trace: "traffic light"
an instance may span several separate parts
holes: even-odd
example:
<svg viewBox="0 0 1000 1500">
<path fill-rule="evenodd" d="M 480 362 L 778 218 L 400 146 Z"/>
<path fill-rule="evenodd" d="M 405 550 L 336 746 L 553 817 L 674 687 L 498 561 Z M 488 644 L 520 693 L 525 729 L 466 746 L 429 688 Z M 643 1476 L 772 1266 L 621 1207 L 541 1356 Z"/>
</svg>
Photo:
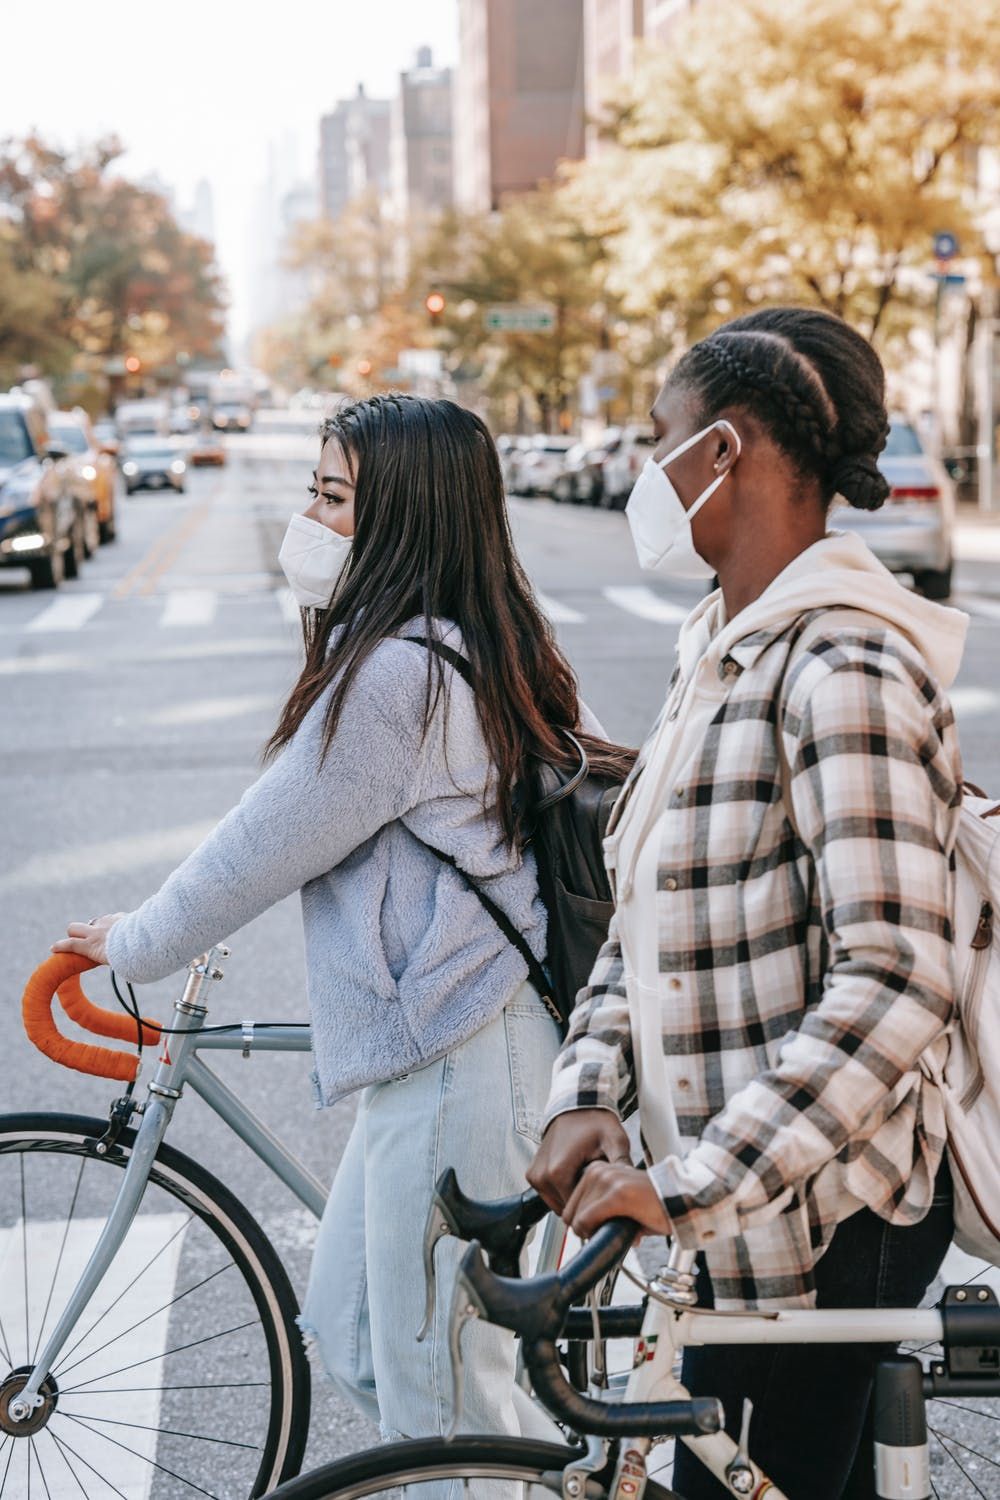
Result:
<svg viewBox="0 0 1000 1500">
<path fill-rule="evenodd" d="M 371 375 L 373 367 L 371 361 L 367 359 L 362 359 L 357 362 L 357 373 L 362 377 L 366 378 Z"/>
<path fill-rule="evenodd" d="M 137 374 L 141 371 L 142 365 L 141 359 L 135 355 L 128 355 L 125 359 L 124 363 L 125 369 L 128 374 Z"/>
<path fill-rule="evenodd" d="M 425 299 L 425 308 L 433 325 L 437 324 L 446 306 L 445 296 L 438 291 L 431 291 Z"/>
</svg>

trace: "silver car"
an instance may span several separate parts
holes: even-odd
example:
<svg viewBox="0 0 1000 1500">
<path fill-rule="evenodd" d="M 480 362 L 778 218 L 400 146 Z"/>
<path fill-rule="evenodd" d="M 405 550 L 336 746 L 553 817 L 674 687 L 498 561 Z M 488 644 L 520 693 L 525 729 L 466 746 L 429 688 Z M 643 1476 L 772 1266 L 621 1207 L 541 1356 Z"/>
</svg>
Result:
<svg viewBox="0 0 1000 1500">
<path fill-rule="evenodd" d="M 942 463 L 926 449 L 914 426 L 904 419 L 892 419 L 887 444 L 877 463 L 892 489 L 884 507 L 868 513 L 836 501 L 829 517 L 833 529 L 857 531 L 887 568 L 895 572 L 912 574 L 916 589 L 930 599 L 947 599 L 951 591 L 955 505 L 954 486 Z"/>
</svg>

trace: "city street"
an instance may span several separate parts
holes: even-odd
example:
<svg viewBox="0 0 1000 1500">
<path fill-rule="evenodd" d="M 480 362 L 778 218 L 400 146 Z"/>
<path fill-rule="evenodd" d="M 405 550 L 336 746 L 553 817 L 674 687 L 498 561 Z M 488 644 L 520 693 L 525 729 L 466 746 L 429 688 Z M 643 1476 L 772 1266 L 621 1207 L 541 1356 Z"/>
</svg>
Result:
<svg viewBox="0 0 1000 1500">
<path fill-rule="evenodd" d="M 4 1110 L 69 1110 L 101 1115 L 117 1090 L 113 1084 L 62 1071 L 31 1048 L 21 1033 L 19 1003 L 24 980 L 71 921 L 139 904 L 236 800 L 258 770 L 260 752 L 298 668 L 299 620 L 276 563 L 279 543 L 290 511 L 301 508 L 317 452 L 313 416 L 265 411 L 252 434 L 228 438 L 229 461 L 223 469 L 189 470 L 186 495 L 141 492 L 119 500 L 119 537 L 55 594 L 32 593 L 16 572 L 0 573 L 0 740 L 5 838 L 0 883 L 6 917 L 5 997 L 10 1032 L 0 1053 L 0 1098 Z M 638 744 L 662 699 L 679 622 L 698 597 L 699 585 L 651 581 L 638 571 L 624 515 L 516 498 L 510 506 L 519 550 L 580 678 L 583 695 L 614 738 Z M 971 521 L 960 531 L 956 602 L 972 615 L 965 666 L 954 694 L 969 778 L 1000 792 L 1000 530 Z M 224 981 L 212 988 L 210 1020 L 304 1020 L 302 941 L 297 896 L 234 935 Z M 285 1258 L 301 1296 L 313 1234 L 312 1218 L 195 1099 L 184 1098 L 169 1134 L 173 1144 L 207 1164 L 251 1210 Z M 350 1100 L 325 1113 L 312 1109 L 308 1058 L 276 1055 L 243 1061 L 237 1054 L 212 1063 L 325 1182 L 333 1175 L 354 1111 Z M 307 1465 L 367 1445 L 378 1434 L 317 1382 Z M 176 978 L 141 993 L 143 1011 L 160 1017 L 181 988 Z M 208 1493 L 226 1469 L 225 1449 L 208 1455 L 198 1478 Z M 112 1004 L 108 983 L 89 981 L 91 997 Z"/>
</svg>

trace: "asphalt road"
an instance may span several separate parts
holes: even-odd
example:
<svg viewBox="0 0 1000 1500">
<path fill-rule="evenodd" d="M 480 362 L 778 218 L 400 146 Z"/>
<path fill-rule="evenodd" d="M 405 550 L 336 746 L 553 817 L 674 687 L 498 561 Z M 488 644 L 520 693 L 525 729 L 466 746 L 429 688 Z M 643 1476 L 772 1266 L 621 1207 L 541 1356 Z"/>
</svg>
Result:
<svg viewBox="0 0 1000 1500">
<path fill-rule="evenodd" d="M 191 472 L 186 495 L 142 493 L 120 503 L 119 537 L 55 595 L 33 594 L 18 573 L 0 573 L 0 775 L 4 810 L 1 876 L 6 954 L 4 994 L 11 1028 L 0 1052 L 0 1101 L 5 1111 L 50 1109 L 102 1114 L 115 1091 L 111 1085 L 59 1070 L 22 1039 L 17 1007 L 23 982 L 68 922 L 139 904 L 235 801 L 259 769 L 261 750 L 300 663 L 297 618 L 282 587 L 275 554 L 289 513 L 302 506 L 316 445 L 301 425 L 274 413 L 250 435 L 231 438 L 226 468 Z M 516 499 L 510 503 L 518 547 L 579 675 L 583 694 L 612 736 L 637 744 L 662 700 L 679 622 L 698 597 L 700 586 L 652 582 L 637 570 L 624 516 Z M 1000 529 L 980 528 L 965 535 L 955 603 L 969 602 L 972 619 L 966 661 L 954 695 L 970 778 L 1000 790 L 1000 703 L 996 667 L 1000 637 Z M 296 899 L 290 899 L 235 935 L 224 981 L 213 988 L 211 1020 L 304 1019 L 302 940 Z M 301 1291 L 313 1232 L 312 1218 L 197 1100 L 182 1101 L 169 1136 L 232 1186 L 279 1247 Z M 324 1113 L 313 1110 L 306 1057 L 219 1058 L 218 1069 L 325 1182 L 331 1178 L 352 1121 L 350 1101 Z M 308 1463 L 368 1445 L 377 1435 L 340 1400 L 322 1387 L 316 1394 Z M 144 1010 L 161 1016 L 180 989 L 175 979 L 142 992 Z M 222 1481 L 225 1457 L 211 1457 L 202 1474 L 208 1491 Z M 161 1477 L 152 1494 L 190 1493 Z"/>
</svg>

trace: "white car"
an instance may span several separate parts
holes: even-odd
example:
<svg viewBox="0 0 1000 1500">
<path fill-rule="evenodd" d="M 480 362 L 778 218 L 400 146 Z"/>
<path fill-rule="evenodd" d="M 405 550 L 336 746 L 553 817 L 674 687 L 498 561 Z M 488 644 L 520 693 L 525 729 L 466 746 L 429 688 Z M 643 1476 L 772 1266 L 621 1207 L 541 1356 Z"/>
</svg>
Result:
<svg viewBox="0 0 1000 1500">
<path fill-rule="evenodd" d="M 603 484 L 601 504 L 608 509 L 624 509 L 633 486 L 644 464 L 654 451 L 657 441 L 650 428 L 632 425 L 624 429 L 617 447 L 608 456 L 603 467 Z"/>
<path fill-rule="evenodd" d="M 876 511 L 863 511 L 835 501 L 829 520 L 834 529 L 852 530 L 860 534 L 880 560 L 892 571 L 911 574 L 917 590 L 932 599 L 946 600 L 951 592 L 955 503 L 954 484 L 941 462 L 926 450 L 914 426 L 903 418 L 892 418 L 886 447 L 878 460 L 878 466 L 892 488 L 885 504 Z"/>
<path fill-rule="evenodd" d="M 545 435 L 539 435 L 532 439 L 528 448 L 516 454 L 513 462 L 512 488 L 515 493 L 526 495 L 550 494 L 557 478 L 563 469 L 568 451 L 573 447 L 577 440 L 573 438 Z"/>
</svg>

